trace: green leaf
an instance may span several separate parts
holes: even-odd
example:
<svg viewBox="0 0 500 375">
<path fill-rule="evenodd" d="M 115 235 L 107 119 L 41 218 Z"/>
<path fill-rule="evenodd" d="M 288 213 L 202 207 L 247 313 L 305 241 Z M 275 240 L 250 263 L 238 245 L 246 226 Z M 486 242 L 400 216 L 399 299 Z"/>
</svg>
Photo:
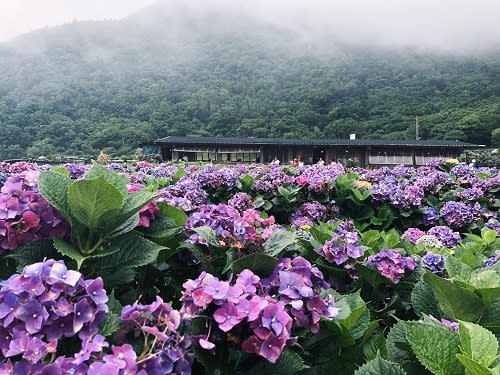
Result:
<svg viewBox="0 0 500 375">
<path fill-rule="evenodd" d="M 391 229 L 384 237 L 385 247 L 392 249 L 396 247 L 399 243 L 400 242 L 400 238 L 399 234 L 396 229 Z"/>
<path fill-rule="evenodd" d="M 253 272 L 261 276 L 269 276 L 274 269 L 277 263 L 277 259 L 267 255 L 260 253 L 254 253 L 249 255 L 244 256 L 236 260 L 231 264 L 231 268 L 235 273 L 239 273 L 245 269 L 249 269 Z"/>
<path fill-rule="evenodd" d="M 170 218 L 174 220 L 174 221 L 179 227 L 183 227 L 186 222 L 188 219 L 188 217 L 185 213 L 185 212 L 178 208 L 169 205 L 164 202 L 158 202 L 158 207 L 160 211 L 161 216 L 165 216 Z"/>
<path fill-rule="evenodd" d="M 246 373 L 250 374 L 261 375 L 265 374 L 282 375 L 292 375 L 298 372 L 308 368 L 308 366 L 304 364 L 304 362 L 300 355 L 289 349 L 285 349 L 282 353 L 275 364 L 272 364 L 266 361 L 261 361 L 255 366 Z"/>
<path fill-rule="evenodd" d="M 353 187 L 352 192 L 356 202 L 362 202 L 369 198 L 372 194 L 373 193 L 369 190 L 361 190 Z"/>
<path fill-rule="evenodd" d="M 497 236 L 497 232 L 494 230 L 490 229 L 486 227 L 483 227 L 481 230 L 481 235 L 482 239 L 487 243 L 485 244 L 491 245 L 496 240 Z"/>
<path fill-rule="evenodd" d="M 481 289 L 477 289 L 475 292 L 480 298 L 482 302 L 486 305 L 488 305 L 500 297 L 500 288 L 483 288 Z"/>
<path fill-rule="evenodd" d="M 106 238 L 109 239 L 120 236 L 134 230 L 139 222 L 140 218 L 138 213 L 136 213 L 123 222 L 110 233 L 106 235 Z"/>
<path fill-rule="evenodd" d="M 101 232 L 107 237 L 114 237 L 128 232 L 135 228 L 139 219 L 138 211 L 155 198 L 157 194 L 145 191 L 138 191 L 140 192 L 127 193 L 124 205 L 112 220 L 107 223 Z"/>
<path fill-rule="evenodd" d="M 368 247 L 374 247 L 375 244 L 379 241 L 380 237 L 380 232 L 377 230 L 370 230 L 365 232 L 361 233 L 361 238 L 362 244 Z"/>
<path fill-rule="evenodd" d="M 101 226 L 109 226 L 109 222 L 113 220 L 124 204 L 125 198 L 123 194 L 115 187 L 106 180 L 104 176 L 100 176 L 93 179 L 85 179 L 76 181 L 70 185 L 68 192 L 68 205 L 74 218 L 93 232 Z"/>
<path fill-rule="evenodd" d="M 386 345 L 389 354 L 389 358 L 393 361 L 399 363 L 409 362 L 413 360 L 415 355 L 411 352 L 411 348 L 406 338 L 406 332 L 405 327 L 403 321 L 399 321 L 391 328 L 387 336 Z"/>
<path fill-rule="evenodd" d="M 64 167 L 60 166 L 55 166 L 50 170 L 53 172 L 59 174 L 63 176 L 70 177 L 70 173 L 69 170 Z"/>
<path fill-rule="evenodd" d="M 263 245 L 265 254 L 275 257 L 277 257 L 289 246 L 297 243 L 297 238 L 296 234 L 288 231 L 283 230 L 279 230 L 274 232 L 269 239 L 266 240 Z"/>
<path fill-rule="evenodd" d="M 491 365 L 496 358 L 499 346 L 495 335 L 488 330 L 476 324 L 460 321 L 459 324 L 459 335 L 462 352 L 475 361 L 484 365 L 487 367 Z"/>
<path fill-rule="evenodd" d="M 350 313 L 345 317 L 343 317 L 343 314 L 337 317 L 338 322 L 348 330 L 351 330 L 357 321 L 361 318 L 363 314 L 367 309 L 366 304 L 360 296 L 360 289 L 356 292 L 351 294 L 345 295 L 339 295 L 336 300 L 337 307 L 340 309 L 340 313 L 342 313 L 342 305 L 346 304 Z"/>
<path fill-rule="evenodd" d="M 420 316 L 424 315 L 431 315 L 439 319 L 443 316 L 439 306 L 438 302 L 433 292 L 431 287 L 427 284 L 421 281 L 419 281 L 415 286 L 411 294 L 411 299 L 413 308 L 416 314 Z"/>
<path fill-rule="evenodd" d="M 51 172 L 41 172 L 38 178 L 37 182 L 39 190 L 43 197 L 65 217 L 69 222 L 70 214 L 70 210 L 68 204 L 67 196 L 69 187 L 72 183 L 72 180 L 67 177 L 57 173 Z"/>
<path fill-rule="evenodd" d="M 500 275 L 493 269 L 486 269 L 478 272 L 474 272 L 469 280 L 469 284 L 474 287 L 480 289 L 487 289 L 496 288 L 500 286 Z"/>
<path fill-rule="evenodd" d="M 125 268 L 134 268 L 155 262 L 160 251 L 166 248 L 133 233 L 129 233 L 125 235 L 114 239 L 110 243 L 110 248 L 118 248 L 118 251 L 104 259 L 99 259 L 97 262 L 97 269 L 109 269 L 114 268 L 118 270 Z"/>
<path fill-rule="evenodd" d="M 412 322 L 406 321 L 404 325 L 406 329 L 406 337 L 413 351 L 421 363 L 429 370 L 437 375 L 459 375 L 464 374 L 464 368 L 455 356 L 459 353 L 459 347 L 458 338 L 455 332 L 443 325 Z"/>
<path fill-rule="evenodd" d="M 492 370 L 489 369 L 483 365 L 466 356 L 462 354 L 457 354 L 457 359 L 463 364 L 467 371 L 467 374 L 474 375 L 490 375 L 494 374 Z"/>
<path fill-rule="evenodd" d="M 13 252 L 7 255 L 6 258 L 14 259 L 17 263 L 17 269 L 20 273 L 25 266 L 35 263 L 43 261 L 44 258 L 52 259 L 56 259 L 59 255 L 56 249 L 54 248 L 52 240 L 45 239 L 32 242 L 28 244 L 18 248 Z M 10 274 L 5 276 L 5 280 L 12 275 Z"/>
<path fill-rule="evenodd" d="M 497 299 L 490 304 L 485 310 L 483 314 L 479 323 L 484 327 L 496 334 L 500 334 L 500 299 Z"/>
<path fill-rule="evenodd" d="M 207 226 L 203 226 L 201 227 L 193 228 L 193 231 L 197 233 L 206 243 L 212 246 L 219 247 L 221 247 L 221 245 L 217 239 L 215 231 L 213 228 Z"/>
<path fill-rule="evenodd" d="M 449 317 L 456 320 L 477 321 L 480 317 L 485 308 L 485 306 L 478 296 L 466 289 L 456 285 L 449 281 L 439 277 L 430 272 L 426 272 L 423 277 L 423 279 L 432 289 L 444 314 Z"/>
<path fill-rule="evenodd" d="M 472 269 L 467 265 L 462 262 L 454 256 L 447 256 L 445 259 L 445 267 L 449 276 L 451 279 L 460 281 L 468 284 L 472 274 Z"/>
<path fill-rule="evenodd" d="M 86 259 L 86 258 L 80 251 L 76 249 L 66 242 L 60 239 L 54 239 L 53 243 L 58 252 L 65 256 L 66 256 L 76 261 L 77 265 L 77 269 L 80 269 L 83 263 Z"/>
<path fill-rule="evenodd" d="M 355 371 L 354 375 L 406 375 L 407 373 L 397 364 L 386 360 L 381 357 L 379 352 L 377 356 L 373 359 L 369 361 Z"/>
<path fill-rule="evenodd" d="M 107 304 L 109 310 L 104 320 L 101 324 L 99 329 L 99 333 L 105 337 L 109 337 L 113 335 L 121 326 L 119 317 L 120 317 L 122 306 L 114 296 L 114 289 L 109 296 L 109 299 Z"/>
<path fill-rule="evenodd" d="M 85 174 L 84 179 L 93 179 L 97 177 L 102 176 L 111 184 L 116 188 L 124 195 L 128 193 L 127 184 L 129 183 L 129 179 L 126 175 L 120 174 L 99 164 L 94 163 L 91 169 Z"/>
</svg>

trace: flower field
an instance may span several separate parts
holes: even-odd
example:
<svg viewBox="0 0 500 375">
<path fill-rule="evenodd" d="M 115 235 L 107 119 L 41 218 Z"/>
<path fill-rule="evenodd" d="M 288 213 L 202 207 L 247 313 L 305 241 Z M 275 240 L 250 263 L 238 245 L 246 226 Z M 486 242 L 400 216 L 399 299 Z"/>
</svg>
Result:
<svg viewBox="0 0 500 375">
<path fill-rule="evenodd" d="M 437 160 L 417 169 L 401 166 L 371 170 L 348 168 L 338 164 L 300 166 L 161 164 L 142 162 L 132 165 L 107 164 L 46 166 L 27 163 L 0 164 L 0 374 L 287 374 L 316 374 L 467 375 L 500 374 L 497 337 L 500 333 L 500 234 L 500 174 L 497 169 L 471 167 L 459 162 Z"/>
</svg>

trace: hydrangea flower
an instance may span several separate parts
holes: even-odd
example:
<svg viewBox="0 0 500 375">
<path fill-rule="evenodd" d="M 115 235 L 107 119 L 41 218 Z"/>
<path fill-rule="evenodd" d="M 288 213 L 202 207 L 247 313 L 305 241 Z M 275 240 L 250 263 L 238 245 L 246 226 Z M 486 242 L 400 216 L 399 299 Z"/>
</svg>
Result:
<svg viewBox="0 0 500 375">
<path fill-rule="evenodd" d="M 430 253 L 428 253 L 423 256 L 421 260 L 422 264 L 422 266 L 430 270 L 431 272 L 436 273 L 442 273 L 445 269 L 444 257 L 442 255 Z"/>
<path fill-rule="evenodd" d="M 106 303 L 108 299 L 103 287 L 102 279 L 85 280 L 79 272 L 68 270 L 62 261 L 46 260 L 46 261 L 26 266 L 20 274 L 14 274 L 8 279 L 0 283 L 0 325 L 3 331 L 3 337 L 9 337 L 9 340 L 1 341 L 0 349 L 4 357 L 8 358 L 22 354 L 23 358 L 33 363 L 39 362 L 61 338 L 78 335 L 80 339 L 84 340 L 94 335 L 108 310 Z"/>
<path fill-rule="evenodd" d="M 443 244 L 436 236 L 428 234 L 426 234 L 422 236 L 416 241 L 417 246 L 418 245 L 422 245 L 429 248 L 439 248 L 443 247 Z"/>
<path fill-rule="evenodd" d="M 419 238 L 420 238 L 426 234 L 425 232 L 417 228 L 409 228 L 402 234 L 401 238 L 407 240 L 411 243 L 415 244 Z"/>
<path fill-rule="evenodd" d="M 157 296 L 156 300 L 148 305 L 143 305 L 137 302 L 123 307 L 120 318 L 122 325 L 117 334 L 118 340 L 124 340 L 129 336 L 135 337 L 142 335 L 151 339 L 145 341 L 149 346 L 144 348 L 144 352 L 151 354 L 136 362 L 135 353 L 127 343 L 118 350 L 113 349 L 114 357 L 118 355 L 118 359 L 107 356 L 104 357 L 104 363 L 114 363 L 122 370 L 128 368 L 130 372 L 136 365 L 138 373 L 151 375 L 170 374 L 189 374 L 194 358 L 190 348 L 192 339 L 187 335 L 181 335 L 179 329 L 181 325 L 181 313 L 163 301 L 161 297 Z M 122 359 L 128 356 L 129 360 L 124 363 Z"/>
<path fill-rule="evenodd" d="M 68 225 L 60 214 L 42 197 L 38 191 L 36 183 L 38 176 L 38 172 L 30 170 L 10 176 L 6 181 L 0 191 L 0 253 L 5 250 L 14 250 L 22 245 L 41 239 L 51 239 L 64 237 L 68 231 Z"/>
<path fill-rule="evenodd" d="M 239 192 L 235 194 L 228 200 L 228 205 L 233 207 L 237 209 L 238 211 L 243 212 L 247 210 L 248 209 L 253 208 L 253 204 L 252 199 L 247 193 L 241 192 Z"/>
<path fill-rule="evenodd" d="M 188 176 L 184 176 L 174 184 L 160 190 L 161 199 L 158 200 L 163 200 L 172 206 L 177 207 L 187 212 L 192 211 L 201 205 L 206 203 L 208 198 L 208 193 L 203 188 L 200 182 L 192 179 Z"/>
<path fill-rule="evenodd" d="M 139 221 L 137 227 L 149 228 L 151 222 L 155 220 L 158 216 L 160 212 L 159 208 L 158 208 L 155 199 L 144 206 L 139 210 Z M 128 192 L 137 192 L 143 190 L 144 186 L 140 184 L 131 184 L 127 186 Z"/>
<path fill-rule="evenodd" d="M 456 246 L 462 241 L 460 233 L 454 231 L 446 226 L 437 226 L 430 228 L 427 232 L 428 235 L 432 235 L 436 237 L 444 246 L 451 248 Z"/>
<path fill-rule="evenodd" d="M 274 224 L 274 217 L 262 218 L 259 211 L 252 209 L 248 209 L 241 214 L 238 210 L 231 206 L 223 204 L 217 205 L 203 205 L 199 207 L 198 211 L 193 212 L 189 217 L 184 228 L 184 232 L 190 242 L 206 245 L 206 241 L 195 232 L 194 229 L 205 226 L 212 228 L 215 232 L 216 238 L 221 246 L 229 246 L 237 248 L 244 248 L 247 242 L 259 242 L 263 239 L 263 232 Z"/>
<path fill-rule="evenodd" d="M 462 202 L 449 201 L 445 203 L 440 212 L 440 214 L 445 220 L 448 225 L 455 228 L 459 228 L 464 226 L 473 222 L 474 218 L 474 213 L 473 208 L 466 204 Z"/>
<path fill-rule="evenodd" d="M 427 225 L 433 225 L 438 221 L 440 216 L 438 211 L 432 207 L 428 206 L 424 208 L 424 213 L 422 219 L 422 224 Z"/>
<path fill-rule="evenodd" d="M 353 223 L 347 220 L 346 222 L 342 222 L 338 225 L 336 233 L 333 235 L 331 240 L 326 241 L 322 247 L 315 249 L 317 253 L 325 257 L 328 262 L 340 265 L 344 263 L 349 259 L 356 259 L 361 257 L 364 255 L 365 249 L 363 246 L 359 245 L 360 237 L 354 227 Z"/>
<path fill-rule="evenodd" d="M 377 254 L 368 257 L 368 264 L 376 268 L 380 273 L 382 275 L 391 280 L 392 282 L 397 283 L 403 278 L 406 270 L 414 270 L 416 266 L 415 261 L 410 257 L 403 256 L 395 250 L 387 249 L 383 249 Z"/>
<path fill-rule="evenodd" d="M 290 217 L 290 221 L 294 227 L 299 228 L 304 225 L 311 225 L 312 227 L 314 221 L 318 221 L 323 218 L 327 210 L 327 207 L 316 201 L 312 202 L 307 202 L 301 205 Z"/>
<path fill-rule="evenodd" d="M 246 352 L 261 356 L 274 364 L 291 338 L 292 327 L 308 328 L 313 332 L 318 332 L 320 319 L 333 319 L 338 313 L 332 297 L 322 297 L 318 292 L 329 287 L 319 270 L 302 257 L 298 257 L 293 260 L 286 258 L 279 261 L 271 276 L 262 280 L 249 270 L 243 270 L 233 283 L 222 281 L 203 271 L 196 280 L 189 280 L 183 284 L 185 291 L 182 298 L 183 305 L 181 311 L 185 318 L 194 317 L 212 311 L 213 321 L 222 332 L 228 333 L 237 328 L 239 337 L 242 338 L 241 347 Z M 210 330 L 207 334 L 198 337 L 199 346 L 207 350 L 216 350 Z"/>
</svg>

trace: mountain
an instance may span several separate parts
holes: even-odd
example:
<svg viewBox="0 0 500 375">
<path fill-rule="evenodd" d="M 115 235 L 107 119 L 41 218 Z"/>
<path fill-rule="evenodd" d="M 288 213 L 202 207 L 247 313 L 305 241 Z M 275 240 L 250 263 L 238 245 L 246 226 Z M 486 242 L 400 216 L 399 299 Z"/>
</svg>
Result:
<svg viewBox="0 0 500 375">
<path fill-rule="evenodd" d="M 62 155 L 95 156 L 103 149 L 116 156 L 130 155 L 142 144 L 167 135 L 191 135 L 314 138 L 347 138 L 350 133 L 356 133 L 358 138 L 382 139 L 387 138 L 413 139 L 415 115 L 420 116 L 420 136 L 424 139 L 452 139 L 490 145 L 492 131 L 500 127 L 500 50 L 473 56 L 408 49 L 394 49 L 342 44 L 332 36 L 306 38 L 295 30 L 260 20 L 236 11 L 198 11 L 178 5 L 173 7 L 157 4 L 121 20 L 73 23 L 29 33 L 0 46 L 0 159 Z"/>
</svg>

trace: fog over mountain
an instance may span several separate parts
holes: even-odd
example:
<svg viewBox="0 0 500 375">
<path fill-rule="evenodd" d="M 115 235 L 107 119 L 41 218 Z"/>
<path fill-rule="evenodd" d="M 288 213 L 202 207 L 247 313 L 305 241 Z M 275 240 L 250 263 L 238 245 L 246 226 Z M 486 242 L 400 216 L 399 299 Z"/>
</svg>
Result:
<svg viewBox="0 0 500 375">
<path fill-rule="evenodd" d="M 351 44 L 422 48 L 459 52 L 483 50 L 500 47 L 500 24 L 497 20 L 500 9 L 500 2 L 493 0 L 444 0 L 440 1 L 424 0 L 258 0 L 251 1 L 233 0 L 82 0 L 3 0 L 0 4 L 0 41 L 5 41 L 15 36 L 41 28 L 74 21 L 103 20 L 117 20 L 135 13 L 167 12 L 179 20 L 193 20 L 201 18 L 212 18 L 214 26 L 220 26 L 221 17 L 227 16 L 226 20 L 253 19 L 259 23 L 294 32 L 297 38 L 314 42 L 330 40 Z M 146 8 L 153 3 L 152 7 L 141 12 L 140 8 Z"/>
<path fill-rule="evenodd" d="M 94 155 L 104 148 L 113 155 L 130 155 L 139 145 L 170 134 L 195 135 L 331 138 L 343 138 L 353 131 L 363 138 L 413 138 L 415 115 L 421 117 L 421 135 L 424 139 L 442 138 L 489 144 L 493 141 L 491 133 L 500 126 L 500 27 L 495 18 L 500 6 L 494 1 L 376 1 L 222 1 L 161 1 L 142 8 L 138 2 L 126 1 L 121 9 L 117 1 L 106 1 L 106 7 L 92 14 L 91 8 L 71 16 L 82 20 L 65 22 L 69 1 L 52 0 L 43 2 L 48 8 L 38 8 L 41 20 L 48 11 L 56 13 L 46 24 L 64 24 L 28 32 L 0 44 L 0 135 L 0 158 L 65 154 Z M 0 38 L 5 38 L 6 23 L 0 22 Z M 0 12 L 0 21 L 6 21 L 8 12 Z M 33 0 L 21 1 L 29 8 Z"/>
</svg>

